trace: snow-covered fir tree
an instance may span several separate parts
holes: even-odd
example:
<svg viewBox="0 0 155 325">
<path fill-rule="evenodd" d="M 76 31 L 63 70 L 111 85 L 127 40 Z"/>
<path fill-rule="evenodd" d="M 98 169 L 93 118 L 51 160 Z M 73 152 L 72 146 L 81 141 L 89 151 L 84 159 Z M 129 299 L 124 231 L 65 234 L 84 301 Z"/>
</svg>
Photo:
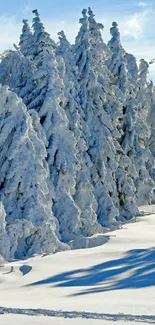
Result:
<svg viewBox="0 0 155 325">
<path fill-rule="evenodd" d="M 93 16 L 93 20 L 90 24 L 86 14 L 86 10 L 83 11 L 83 17 L 81 20 L 82 27 L 76 40 L 75 48 L 76 54 L 76 61 L 79 68 L 80 98 L 85 118 L 86 123 L 89 128 L 89 134 L 85 136 L 89 146 L 89 154 L 93 163 L 92 174 L 92 181 L 95 191 L 96 199 L 98 203 L 98 217 L 102 225 L 114 222 L 114 220 L 119 219 L 120 214 L 121 212 L 122 217 L 130 217 L 137 212 L 134 195 L 134 189 L 132 181 L 127 174 L 123 185 L 122 181 L 124 173 L 121 164 L 125 159 L 123 157 L 123 152 L 116 138 L 114 139 L 114 122 L 111 118 L 112 112 L 117 113 L 117 118 L 114 119 L 119 120 L 121 113 L 121 95 L 118 89 L 112 86 L 112 81 L 111 74 L 104 65 L 104 56 L 103 49 L 99 51 L 101 39 L 100 37 L 100 33 L 92 33 L 94 16 L 89 8 L 89 15 Z M 115 96 L 116 94 L 120 96 L 119 100 L 115 100 Z M 99 28 L 99 25 L 95 21 L 94 27 Z M 99 40 L 97 43 L 97 35 L 99 35 Z"/>
<path fill-rule="evenodd" d="M 155 136 L 154 129 L 155 125 L 154 124 L 154 110 L 155 94 L 153 82 L 148 80 L 149 68 L 149 63 L 144 60 L 140 60 L 139 71 L 138 88 L 137 97 L 139 114 L 141 118 L 145 123 L 147 126 L 147 128 L 145 127 L 146 132 L 144 132 L 145 138 L 143 136 L 143 144 L 147 149 L 148 158 L 146 161 L 147 170 L 148 170 L 153 182 L 155 181 L 155 171 L 154 160 L 155 156 L 154 145 L 154 134 Z M 154 204 L 155 199 L 153 193 L 151 200 Z M 154 184 L 153 185 L 153 190 L 154 188 Z"/>
<path fill-rule="evenodd" d="M 43 24 L 40 19 L 40 16 L 37 9 L 36 9 L 32 11 L 34 15 L 32 27 L 33 33 L 33 40 L 31 44 L 31 54 L 33 57 L 33 59 L 38 63 L 36 64 L 40 64 L 41 56 L 42 56 L 42 52 L 46 51 L 49 52 L 50 50 L 50 46 L 52 49 L 56 49 L 56 43 L 50 38 L 50 34 L 46 32 Z"/>
<path fill-rule="evenodd" d="M 10 255 L 10 239 L 7 233 L 6 228 L 6 214 L 2 202 L 0 202 L 0 267 L 1 265 L 1 257 L 4 257 L 5 259 L 9 259 Z"/>
<path fill-rule="evenodd" d="M 49 186 L 49 170 L 45 160 L 46 156 L 46 152 L 44 144 L 38 137 L 33 128 L 31 118 L 21 100 L 5 86 L 0 88 L 0 145 L 1 149 L 0 156 L 0 199 L 3 203 L 6 213 L 6 230 L 10 240 L 10 257 L 23 257 L 46 252 L 51 253 L 63 248 L 63 246 L 59 241 L 58 236 L 58 224 L 52 213 L 52 197 Z"/>
<path fill-rule="evenodd" d="M 35 70 L 33 65 L 31 61 L 26 57 L 22 54 L 20 50 L 13 50 L 15 51 L 9 50 L 11 51 L 6 51 L 3 55 L 3 57 L 0 63 L 0 83 L 3 85 L 8 85 L 12 91 L 14 91 L 18 96 L 22 98 L 25 105 L 29 106 L 29 105 L 33 99 L 33 95 L 32 93 L 35 87 L 35 85 L 33 81 L 33 75 Z"/>
<path fill-rule="evenodd" d="M 149 113 L 149 111 L 153 101 L 153 84 L 152 82 L 148 80 L 149 69 L 149 65 L 148 62 L 143 59 L 140 60 L 138 75 L 138 80 L 137 95 L 138 109 L 140 114 L 144 121 L 146 121 Z"/>
<path fill-rule="evenodd" d="M 112 127 L 111 132 L 113 136 L 113 140 L 116 151 L 115 158 L 117 162 L 118 166 L 117 170 L 115 175 L 116 179 L 118 198 L 117 206 L 119 206 L 119 217 L 123 219 L 126 218 L 126 219 L 130 218 L 138 213 L 138 209 L 135 200 L 135 192 L 136 190 L 134 185 L 133 178 L 132 162 L 126 155 L 121 148 L 120 143 L 123 133 L 122 126 L 123 112 L 124 96 L 126 92 L 127 79 L 126 72 L 126 63 L 123 56 L 125 52 L 121 46 L 120 39 L 120 35 L 117 27 L 117 23 L 113 23 L 111 30 L 112 38 L 108 45 L 110 49 L 109 58 L 103 63 L 102 51 L 100 56 L 98 55 L 99 51 L 97 51 L 98 58 L 97 62 L 97 66 L 100 67 L 99 74 L 102 70 L 102 76 L 100 75 L 99 81 L 103 80 L 102 81 L 103 88 L 106 95 L 103 102 L 103 106 L 106 112 L 110 115 Z M 92 40 L 93 49 L 95 50 L 97 42 L 95 36 Z M 104 65 L 108 66 L 107 65 L 109 61 L 110 65 L 108 69 L 113 70 L 111 75 Z"/>
<path fill-rule="evenodd" d="M 100 53 L 102 50 L 102 55 L 104 59 L 107 59 L 111 54 L 109 47 L 107 46 L 105 42 L 103 42 L 102 31 L 104 28 L 103 24 L 101 23 L 97 23 L 95 19 L 95 15 L 90 7 L 88 9 L 88 17 L 89 27 L 89 31 L 95 44 L 95 47 L 99 49 L 98 50 Z M 96 39 L 96 44 L 95 42 Z"/>
<path fill-rule="evenodd" d="M 28 107 L 36 109 L 40 117 L 40 121 L 45 131 L 48 143 L 47 144 L 47 150 L 48 154 L 47 159 L 50 170 L 51 181 L 55 189 L 55 194 L 53 206 L 53 210 L 55 215 L 59 221 L 62 240 L 66 240 L 74 239 L 76 235 L 80 234 L 80 210 L 75 202 L 73 198 L 75 191 L 76 182 L 75 181 L 77 164 L 76 149 L 76 141 L 73 133 L 69 128 L 69 122 L 62 103 L 65 101 L 65 89 L 63 80 L 63 76 L 65 72 L 65 66 L 62 58 L 57 60 L 57 58 L 49 40 L 49 36 L 45 31 L 36 11 L 33 27 L 36 35 L 41 31 L 44 42 L 40 42 L 40 47 L 37 46 L 37 36 L 36 39 L 36 48 L 38 48 L 38 53 L 35 58 L 37 66 L 33 79 L 36 85 L 36 88 L 33 93 L 35 98 Z"/>
<path fill-rule="evenodd" d="M 57 49 L 57 55 L 62 56 L 64 60 L 65 64 L 64 85 L 65 83 L 65 101 L 63 107 L 66 113 L 69 122 L 68 127 L 74 134 L 76 141 L 77 158 L 78 162 L 78 167 L 76 173 L 76 190 L 74 196 L 76 202 L 80 209 L 81 233 L 85 236 L 89 236 L 93 234 L 102 230 L 97 221 L 97 203 L 93 191 L 93 187 L 91 181 L 90 170 L 92 166 L 92 163 L 87 152 L 88 148 L 87 144 L 83 136 L 83 127 L 86 131 L 87 126 L 84 121 L 80 103 L 79 95 L 79 84 L 77 78 L 78 74 L 77 67 L 74 60 L 74 53 L 73 48 L 67 40 L 63 30 L 57 34 L 59 34 L 59 45 Z"/>
<path fill-rule="evenodd" d="M 125 52 L 125 57 L 127 70 L 131 76 L 133 81 L 136 82 L 138 78 L 138 68 L 136 58 L 132 54 Z"/>
<path fill-rule="evenodd" d="M 28 106 L 29 109 L 35 108 L 38 112 L 43 103 L 46 93 L 47 89 L 48 69 L 47 60 L 49 63 L 50 59 L 50 55 L 52 55 L 53 51 L 56 46 L 54 41 L 50 38 L 50 35 L 46 32 L 44 27 L 40 19 L 40 18 L 39 14 L 37 10 L 34 10 L 33 12 L 35 16 L 33 19 L 33 41 L 31 41 L 31 55 L 33 59 L 33 65 L 35 66 L 35 70 L 31 78 L 32 79 L 34 84 L 35 84 L 35 87 L 32 93 L 32 98 L 31 102 Z"/>
<path fill-rule="evenodd" d="M 28 20 L 24 19 L 23 20 L 23 25 L 22 32 L 20 36 L 20 40 L 19 44 L 20 50 L 23 55 L 27 57 L 32 58 L 31 53 L 31 49 L 33 41 L 33 37 L 31 29 L 29 25 Z"/>
<path fill-rule="evenodd" d="M 117 85 L 123 94 L 123 117 L 122 126 L 123 132 L 121 142 L 120 142 L 125 153 L 131 159 L 134 170 L 134 174 L 131 170 L 131 177 L 136 189 L 136 195 L 138 204 L 146 203 L 150 202 L 153 183 L 147 169 L 147 161 L 151 159 L 152 165 L 153 163 L 151 153 L 147 148 L 146 144 L 149 136 L 149 129 L 146 122 L 146 118 L 142 112 L 146 110 L 145 103 L 142 105 L 143 98 L 147 99 L 146 91 L 144 97 L 141 92 L 143 92 L 145 87 L 141 85 L 146 83 L 147 67 L 143 60 L 140 66 L 139 79 L 142 78 L 142 82 L 139 83 L 137 72 L 138 68 L 136 68 L 133 74 L 133 66 L 136 67 L 136 60 L 131 56 L 126 54 L 121 44 L 119 31 L 117 23 L 113 23 L 111 30 L 112 37 L 108 44 L 113 54 L 109 61 L 109 67 L 113 74 L 114 74 Z"/>
<path fill-rule="evenodd" d="M 149 131 L 147 126 L 143 119 L 141 119 L 138 113 L 137 108 L 137 101 L 133 98 L 129 98 L 124 107 L 125 111 L 124 118 L 124 135 L 122 144 L 122 148 L 131 160 L 134 172 L 133 173 L 136 190 L 137 201 L 139 205 L 146 204 L 150 203 L 152 198 L 153 181 L 150 176 L 147 166 L 149 160 L 151 164 L 150 168 L 153 168 L 154 162 L 150 150 L 146 147 L 146 143 L 148 143 Z"/>
<path fill-rule="evenodd" d="M 144 59 L 140 60 L 137 87 L 136 88 L 134 84 L 134 89 L 136 93 L 136 107 L 137 121 L 136 125 L 139 144 L 139 150 L 142 154 L 138 153 L 141 158 L 140 163 L 134 165 L 138 168 L 139 181 L 138 179 L 138 186 L 136 183 L 138 202 L 140 204 L 147 204 L 152 202 L 152 199 L 154 202 L 153 188 L 154 190 L 154 158 L 150 145 L 152 136 L 151 133 L 152 128 L 150 128 L 151 122 L 148 124 L 149 119 L 149 115 L 154 99 L 153 83 L 148 80 L 149 69 L 149 65 Z"/>
<path fill-rule="evenodd" d="M 107 149 L 108 141 L 108 135 L 111 141 L 110 132 L 104 126 L 101 119 L 102 117 L 101 103 L 95 103 L 95 99 L 101 98 L 98 95 L 100 90 L 100 86 L 98 83 L 96 73 L 93 69 L 93 59 L 91 55 L 91 35 L 89 29 L 89 23 L 86 10 L 82 10 L 83 18 L 79 20 L 82 26 L 76 39 L 75 48 L 75 53 L 76 63 L 78 67 L 79 73 L 78 78 L 80 85 L 79 98 L 80 96 L 80 103 L 82 107 L 85 121 L 87 125 L 87 129 L 83 130 L 86 142 L 88 143 L 88 152 L 92 163 L 91 174 L 91 178 L 94 189 L 95 196 L 98 204 L 98 209 L 97 213 L 101 223 L 103 224 L 114 221 L 116 216 L 118 215 L 118 211 L 115 207 L 111 198 L 107 193 L 108 189 L 105 184 L 106 170 L 104 162 L 104 152 L 103 148 Z M 109 155 L 115 150 L 114 146 L 109 146 Z M 95 109 L 98 110 L 98 114 L 96 114 Z M 101 220 L 101 215 L 104 220 L 105 221 Z"/>
<path fill-rule="evenodd" d="M 112 36 L 111 40 L 108 43 L 108 45 L 112 53 L 112 55 L 107 62 L 107 66 L 114 76 L 116 85 L 118 86 L 121 91 L 122 91 L 124 95 L 127 89 L 126 70 L 125 53 L 125 52 L 121 45 L 120 38 L 120 34 L 118 28 L 118 26 L 116 22 L 113 22 L 111 27 L 110 32 Z"/>
<path fill-rule="evenodd" d="M 77 80 L 77 68 L 74 62 L 74 56 L 73 49 L 71 45 L 68 41 L 63 31 L 62 31 L 58 33 L 59 37 L 59 44 L 57 48 L 56 55 L 57 53 L 57 60 L 60 62 L 60 66 L 62 67 L 61 71 L 58 64 L 58 68 L 60 71 L 60 75 L 63 79 L 64 85 L 64 99 L 62 103 L 62 105 L 65 111 L 68 118 L 69 124 L 69 129 L 74 132 L 75 135 L 78 139 L 80 135 L 80 107 L 78 94 L 79 86 Z M 62 63 L 59 59 L 59 57 L 63 58 L 63 59 L 65 66 L 61 64 Z"/>
<path fill-rule="evenodd" d="M 154 160 L 155 158 L 155 148 L 154 144 L 155 132 L 155 101 L 151 106 L 149 112 L 147 120 L 150 127 L 150 136 L 148 140 L 148 146 L 152 154 Z M 147 168 L 149 171 L 150 175 L 154 182 L 155 182 L 155 168 L 152 167 L 152 159 L 150 162 L 150 159 L 147 163 Z M 152 198 L 152 203 L 154 203 L 155 201 L 154 194 Z"/>
</svg>

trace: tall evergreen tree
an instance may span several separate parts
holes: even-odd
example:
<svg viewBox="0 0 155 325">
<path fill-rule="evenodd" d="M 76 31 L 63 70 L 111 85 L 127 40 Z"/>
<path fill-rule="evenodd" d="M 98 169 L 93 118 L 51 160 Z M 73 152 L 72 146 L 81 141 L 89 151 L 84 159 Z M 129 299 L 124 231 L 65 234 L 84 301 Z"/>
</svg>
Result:
<svg viewBox="0 0 155 325">
<path fill-rule="evenodd" d="M 112 196 L 116 187 L 110 174 L 109 176 L 109 187 L 105 182 L 106 175 L 107 171 L 106 170 L 105 161 L 107 158 L 105 153 L 108 151 L 108 160 L 116 171 L 117 168 L 115 160 L 113 159 L 115 150 L 112 140 L 110 132 L 105 125 L 104 114 L 108 120 L 108 118 L 103 109 L 103 101 L 104 93 L 102 93 L 102 89 L 97 79 L 98 77 L 96 70 L 94 68 L 94 61 L 92 56 L 91 39 L 91 35 L 89 29 L 89 23 L 86 10 L 82 10 L 83 18 L 79 20 L 82 26 L 76 39 L 75 48 L 75 55 L 76 63 L 79 72 L 78 77 L 80 88 L 79 94 L 81 107 L 82 107 L 85 121 L 87 125 L 87 129 L 83 131 L 85 139 L 88 144 L 88 151 L 90 159 L 92 163 L 91 174 L 91 179 L 94 189 L 95 196 L 98 203 L 98 216 L 102 225 L 110 222 L 114 222 L 115 218 L 119 213 L 113 202 Z"/>
<path fill-rule="evenodd" d="M 91 42 L 93 51 L 97 53 L 95 61 L 96 66 L 95 70 L 96 72 L 98 68 L 98 73 L 99 75 L 98 80 L 101 84 L 103 88 L 105 95 L 103 99 L 103 107 L 108 114 L 108 116 L 111 120 L 112 125 L 111 132 L 116 151 L 115 157 L 118 167 L 115 175 L 116 179 L 116 186 L 118 195 L 118 199 L 116 204 L 119 208 L 119 216 L 123 218 L 130 218 L 134 215 L 138 213 L 138 211 L 135 200 L 135 187 L 133 182 L 132 171 L 132 162 L 126 155 L 121 148 L 120 143 L 123 134 L 122 129 L 122 124 L 124 97 L 126 90 L 127 77 L 126 74 L 126 63 L 123 56 L 125 52 L 121 46 L 119 32 L 116 23 L 113 23 L 113 27 L 111 29 L 112 38 L 109 46 L 112 54 L 109 60 L 115 71 L 118 69 L 117 74 L 110 74 L 105 65 L 107 65 L 107 59 L 105 62 L 103 59 L 103 51 L 98 51 L 97 38 L 91 34 Z M 114 64 L 112 63 L 114 58 Z"/>
<path fill-rule="evenodd" d="M 10 240 L 6 230 L 6 214 L 2 202 L 0 202 L 0 267 L 1 265 L 1 258 L 9 259 L 10 255 Z"/>
<path fill-rule="evenodd" d="M 147 119 L 148 124 L 150 127 L 150 137 L 149 137 L 147 145 L 151 152 L 153 157 L 153 161 L 155 158 L 155 147 L 154 143 L 155 133 L 155 96 L 151 96 L 154 98 L 154 102 L 152 103 L 150 107 L 149 112 Z M 152 162 L 152 158 L 151 160 L 149 159 L 147 163 L 147 167 L 149 171 L 151 177 L 155 182 L 155 170 L 154 166 Z M 154 195 L 153 195 L 152 199 L 152 203 L 154 203 L 155 202 Z"/>
<path fill-rule="evenodd" d="M 64 85 L 65 83 L 65 101 L 63 107 L 66 113 L 69 122 L 68 127 L 74 134 L 76 141 L 77 158 L 78 162 L 78 167 L 76 171 L 76 190 L 74 196 L 76 202 L 80 209 L 81 231 L 84 236 L 89 236 L 93 234 L 102 230 L 97 221 L 97 203 L 95 199 L 93 191 L 93 187 L 91 184 L 90 169 L 92 165 L 89 156 L 87 152 L 88 148 L 87 144 L 83 136 L 83 128 L 86 129 L 87 127 L 83 118 L 79 97 L 79 84 L 77 79 L 78 73 L 77 68 L 74 61 L 74 52 L 72 47 L 67 40 L 63 31 L 59 33 L 59 45 L 57 49 L 57 55 L 62 56 L 64 60 L 65 64 Z"/>
<path fill-rule="evenodd" d="M 152 82 L 149 82 L 148 79 L 149 70 L 149 66 L 148 62 L 143 59 L 141 61 L 140 59 L 138 78 L 137 96 L 138 108 L 139 112 L 141 116 L 146 121 L 148 116 L 151 105 L 153 101 L 153 87 Z"/>
<path fill-rule="evenodd" d="M 125 52 L 121 45 L 120 38 L 120 34 L 118 28 L 118 26 L 116 22 L 113 22 L 111 27 L 110 32 L 112 36 L 111 40 L 108 43 L 108 45 L 112 53 L 112 55 L 107 62 L 107 65 L 110 70 L 114 76 L 116 84 L 123 93 L 124 95 L 127 89 L 127 78 L 126 67 L 125 56 Z"/>
<path fill-rule="evenodd" d="M 47 164 L 45 160 L 46 154 L 44 143 L 38 138 L 37 134 L 33 129 L 31 117 L 27 112 L 25 106 L 15 94 L 9 91 L 7 87 L 0 87 L 0 127 L 1 131 L 0 136 L 0 145 L 1 149 L 0 158 L 0 199 L 4 205 L 6 213 L 6 229 L 10 239 L 10 257 L 22 257 L 44 252 L 51 253 L 63 248 L 57 237 L 58 231 L 58 225 L 52 213 L 52 202 L 51 195 L 48 184 L 49 180 L 49 172 Z"/>
<path fill-rule="evenodd" d="M 133 81 L 136 82 L 138 78 L 138 68 L 136 58 L 132 54 L 125 52 L 125 57 L 127 70 L 131 76 Z"/>
<path fill-rule="evenodd" d="M 63 106 L 64 101 L 65 103 L 64 74 L 65 68 L 63 60 L 57 59 L 48 35 L 45 31 L 36 11 L 33 25 L 34 31 L 34 35 L 36 35 L 36 49 L 40 49 L 35 54 L 35 60 L 37 68 L 33 78 L 36 88 L 33 93 L 34 99 L 28 107 L 30 109 L 35 109 L 38 113 L 47 138 L 47 150 L 48 154 L 47 159 L 50 169 L 51 181 L 55 189 L 55 195 L 53 207 L 54 213 L 59 221 L 61 235 L 63 240 L 67 240 L 74 239 L 76 235 L 81 234 L 80 225 L 80 210 L 75 202 L 73 197 L 75 192 L 75 182 L 77 159 L 76 141 L 73 132 L 69 128 L 69 122 Z M 40 33 L 42 34 L 40 39 Z"/>
<path fill-rule="evenodd" d="M 136 191 L 136 195 L 138 204 L 146 203 L 150 202 L 153 183 L 147 169 L 147 162 L 151 155 L 150 151 L 146 148 L 146 143 L 148 140 L 149 134 L 149 130 L 146 122 L 146 118 L 142 118 L 142 113 L 140 113 L 142 106 L 142 96 L 140 96 L 140 90 L 142 86 L 139 82 L 136 68 L 134 75 L 133 73 L 133 63 L 135 67 L 136 63 L 134 59 L 126 55 L 125 51 L 122 47 L 120 39 L 120 35 L 117 23 L 113 23 L 111 30 L 112 38 L 108 43 L 111 50 L 113 54 L 110 60 L 110 67 L 114 68 L 110 70 L 114 73 L 118 87 L 124 95 L 123 104 L 123 133 L 122 138 L 120 142 L 125 153 L 130 159 L 132 163 L 134 169 L 134 173 L 131 172 L 130 176 L 135 185 Z M 146 76 L 144 78 L 144 74 L 146 75 L 146 71 L 143 65 L 142 70 L 142 75 L 140 71 L 141 78 L 146 81 Z"/>
<path fill-rule="evenodd" d="M 26 106 L 29 106 L 31 102 L 33 99 L 33 95 L 32 93 L 35 87 L 32 76 L 33 76 L 35 70 L 33 65 L 31 61 L 26 57 L 22 54 L 20 50 L 16 51 L 14 51 L 10 50 L 5 53 L 4 54 L 2 59 L 0 63 L 0 83 L 3 85 L 8 85 L 12 91 L 13 91 L 20 97 L 21 97 Z"/>
<path fill-rule="evenodd" d="M 23 18 L 23 23 L 22 34 L 20 36 L 20 40 L 19 44 L 20 50 L 23 55 L 27 57 L 32 58 L 31 55 L 31 50 L 30 50 L 32 45 L 33 39 L 33 37 L 31 29 L 29 25 L 28 20 L 24 19 Z"/>
<path fill-rule="evenodd" d="M 32 27 L 33 31 L 33 42 L 31 48 L 31 54 L 33 54 L 33 59 L 38 63 L 36 64 L 40 64 L 41 59 L 44 52 L 50 52 L 50 48 L 52 49 L 56 49 L 56 43 L 50 38 L 50 34 L 46 32 L 43 24 L 40 19 L 40 16 L 37 9 L 36 9 L 32 11 L 34 15 Z"/>
<path fill-rule="evenodd" d="M 92 20 L 90 24 L 86 14 L 86 10 L 83 11 L 83 17 L 81 20 L 82 27 L 76 40 L 75 48 L 76 52 L 76 62 L 79 69 L 80 99 L 86 122 L 89 127 L 89 134 L 85 136 L 89 146 L 89 154 L 93 163 L 93 167 L 92 182 L 95 189 L 95 193 L 98 204 L 98 215 L 99 219 L 102 224 L 111 223 L 118 218 L 120 214 L 125 217 L 130 218 L 133 214 L 138 212 L 135 204 L 133 183 L 129 176 L 124 179 L 124 184 L 122 184 L 122 178 L 123 170 L 120 166 L 123 159 L 123 152 L 118 142 L 113 137 L 114 133 L 113 128 L 113 122 L 109 113 L 117 108 L 117 119 L 119 120 L 121 112 L 121 102 L 115 100 L 115 94 L 119 92 L 112 84 L 111 74 L 104 65 L 104 57 L 103 50 L 99 52 L 99 45 L 101 38 L 97 43 L 97 33 L 92 33 Z M 94 28 L 99 26 L 94 23 Z"/>
<path fill-rule="evenodd" d="M 103 24 L 101 23 L 97 23 L 95 19 L 95 15 L 90 7 L 88 9 L 88 17 L 89 27 L 89 31 L 93 40 L 94 40 L 95 46 L 97 49 L 98 47 L 99 52 L 102 52 L 102 57 L 103 59 L 107 59 L 111 54 L 111 53 L 108 46 L 103 42 L 102 32 L 101 32 L 104 28 Z M 96 43 L 95 41 L 96 39 Z"/>
</svg>

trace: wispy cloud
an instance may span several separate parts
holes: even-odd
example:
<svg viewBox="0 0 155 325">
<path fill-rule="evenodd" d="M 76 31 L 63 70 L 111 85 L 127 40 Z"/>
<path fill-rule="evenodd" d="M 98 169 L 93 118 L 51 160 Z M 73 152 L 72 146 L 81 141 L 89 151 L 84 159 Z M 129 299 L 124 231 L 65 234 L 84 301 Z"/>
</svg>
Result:
<svg viewBox="0 0 155 325">
<path fill-rule="evenodd" d="M 140 2 L 137 4 L 139 7 L 144 7 L 142 8 L 147 7 L 150 5 L 148 3 L 144 2 Z"/>
<path fill-rule="evenodd" d="M 143 33 L 145 33 L 147 26 L 148 23 L 150 19 L 151 16 L 151 20 L 154 13 L 154 11 L 152 8 L 148 7 L 128 17 L 126 17 L 126 22 L 124 19 L 122 22 L 123 27 L 122 30 L 122 34 L 123 36 L 126 35 L 136 39 L 140 38 Z"/>
<path fill-rule="evenodd" d="M 155 10 L 152 6 L 147 3 L 143 2 L 139 3 L 140 10 L 129 17 L 126 17 L 126 22 L 124 18 L 120 23 L 120 26 L 122 38 L 122 41 L 123 45 L 127 51 L 135 55 L 137 59 L 138 61 L 139 59 L 143 58 L 149 62 L 150 60 L 151 59 L 155 57 L 154 33 L 153 30 L 154 22 Z M 155 64 L 150 65 L 150 73 L 149 77 L 155 81 Z"/>
</svg>

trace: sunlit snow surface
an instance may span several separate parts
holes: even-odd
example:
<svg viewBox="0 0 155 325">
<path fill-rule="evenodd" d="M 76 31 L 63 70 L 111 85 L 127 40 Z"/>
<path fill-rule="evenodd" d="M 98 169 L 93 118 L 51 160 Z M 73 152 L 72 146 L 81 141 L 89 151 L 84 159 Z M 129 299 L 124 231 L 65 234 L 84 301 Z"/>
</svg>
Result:
<svg viewBox="0 0 155 325">
<path fill-rule="evenodd" d="M 137 222 L 126 225 L 122 229 L 106 234 L 108 238 L 104 245 L 98 247 L 81 250 L 68 251 L 49 256 L 40 257 L 38 256 L 25 261 L 17 261 L 13 263 L 6 264 L 0 268 L 0 325 L 30 324 L 37 325 L 47 324 L 58 325 L 112 324 L 117 321 L 118 324 L 123 324 L 127 321 L 131 324 L 155 324 L 155 206 L 141 207 L 145 213 L 143 217 L 137 219 Z"/>
</svg>

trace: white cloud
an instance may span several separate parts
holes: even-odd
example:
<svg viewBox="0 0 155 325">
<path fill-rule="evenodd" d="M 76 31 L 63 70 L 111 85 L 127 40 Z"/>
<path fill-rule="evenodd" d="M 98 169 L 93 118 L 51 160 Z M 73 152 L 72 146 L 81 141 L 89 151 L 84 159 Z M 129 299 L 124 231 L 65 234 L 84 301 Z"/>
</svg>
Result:
<svg viewBox="0 0 155 325">
<path fill-rule="evenodd" d="M 148 3 L 144 2 L 139 2 L 138 5 L 140 7 L 144 7 L 142 8 L 147 7 L 150 5 Z"/>
<path fill-rule="evenodd" d="M 130 35 L 135 38 L 138 38 L 141 33 L 142 33 L 143 25 L 143 17 L 140 16 L 142 15 L 135 14 L 124 24 L 123 33 L 125 35 Z"/>
<path fill-rule="evenodd" d="M 147 25 L 150 15 L 152 18 L 153 10 L 150 8 L 137 13 L 136 13 L 129 17 L 126 17 L 126 21 L 122 21 L 122 35 L 129 36 L 130 36 L 133 38 L 138 39 L 143 33 Z"/>
</svg>

